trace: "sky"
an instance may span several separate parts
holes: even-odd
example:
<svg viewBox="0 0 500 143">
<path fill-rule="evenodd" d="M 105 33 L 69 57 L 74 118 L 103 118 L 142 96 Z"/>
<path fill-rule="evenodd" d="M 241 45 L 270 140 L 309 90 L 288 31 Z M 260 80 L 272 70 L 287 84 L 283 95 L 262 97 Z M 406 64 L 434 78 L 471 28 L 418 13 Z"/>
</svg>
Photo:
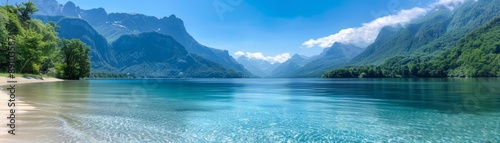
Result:
<svg viewBox="0 0 500 143">
<path fill-rule="evenodd" d="M 451 6 L 464 0 L 148 0 L 147 2 L 135 0 L 71 0 L 83 9 L 88 9 L 102 7 L 106 9 L 108 13 L 113 12 L 138 13 L 155 16 L 160 18 L 174 14 L 183 20 L 187 30 L 199 43 L 214 48 L 227 50 L 235 57 L 244 56 L 267 60 L 271 62 L 283 62 L 295 54 L 311 56 L 320 54 L 324 48 L 330 47 L 335 41 L 365 47 L 373 41 L 381 27 L 404 24 L 415 18 L 423 16 L 432 8 L 439 5 Z M 59 3 L 65 3 L 69 0 L 58 0 Z"/>
</svg>

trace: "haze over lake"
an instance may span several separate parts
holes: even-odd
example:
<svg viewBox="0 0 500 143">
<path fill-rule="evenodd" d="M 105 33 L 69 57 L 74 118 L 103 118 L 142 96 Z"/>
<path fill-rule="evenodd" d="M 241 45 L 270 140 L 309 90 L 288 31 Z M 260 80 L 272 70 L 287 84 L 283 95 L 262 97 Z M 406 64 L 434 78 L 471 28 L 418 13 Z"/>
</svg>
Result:
<svg viewBox="0 0 500 143">
<path fill-rule="evenodd" d="M 96 141 L 113 142 L 149 142 L 154 141 L 177 142 L 308 142 L 332 142 L 336 141 L 359 142 L 365 141 L 384 142 L 394 141 L 411 142 L 437 141 L 442 142 L 483 142 L 500 140 L 500 97 L 499 90 L 500 80 L 495 78 L 467 79 L 167 79 L 70 81 L 51 83 L 18 85 L 19 93 L 22 100 L 37 108 L 33 111 L 18 116 L 20 123 L 15 136 L 12 140 L 27 142 L 92 142 Z"/>
</svg>

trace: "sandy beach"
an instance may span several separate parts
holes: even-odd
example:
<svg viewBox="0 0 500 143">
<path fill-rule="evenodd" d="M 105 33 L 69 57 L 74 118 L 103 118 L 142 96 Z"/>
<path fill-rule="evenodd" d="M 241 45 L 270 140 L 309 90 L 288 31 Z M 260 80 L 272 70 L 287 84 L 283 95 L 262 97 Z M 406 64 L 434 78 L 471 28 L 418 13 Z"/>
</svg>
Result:
<svg viewBox="0 0 500 143">
<path fill-rule="evenodd" d="M 6 88 L 13 84 L 6 82 L 12 79 L 10 79 L 4 76 L 0 77 L 0 118 L 2 118 L 2 120 L 0 120 L 0 140 L 6 136 L 10 136 L 11 135 L 6 132 L 11 129 L 7 127 L 8 121 L 8 120 L 4 118 L 10 116 L 10 107 L 8 107 L 8 101 L 10 98 Z M 63 80 L 55 78 L 44 78 L 43 80 L 39 78 L 27 77 L 17 77 L 13 80 L 18 82 L 14 84 L 40 83 L 41 82 L 54 82 L 63 81 Z M 22 101 L 20 101 L 16 96 L 15 107 L 15 115 L 17 116 L 20 114 L 22 114 L 34 109 L 36 108 Z"/>
</svg>

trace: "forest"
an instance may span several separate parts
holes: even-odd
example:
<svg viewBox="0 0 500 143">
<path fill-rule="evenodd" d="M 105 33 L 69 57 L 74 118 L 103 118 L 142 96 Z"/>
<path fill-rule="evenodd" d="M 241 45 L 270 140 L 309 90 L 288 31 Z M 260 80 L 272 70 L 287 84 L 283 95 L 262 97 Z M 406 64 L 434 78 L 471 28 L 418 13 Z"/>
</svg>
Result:
<svg viewBox="0 0 500 143">
<path fill-rule="evenodd" d="M 34 2 L 26 2 L 21 4 L 0 6 L 0 73 L 7 73 L 10 62 L 9 59 L 9 52 L 10 48 L 15 47 L 15 53 L 14 67 L 16 73 L 27 74 L 45 75 L 65 79 L 78 79 L 88 77 L 90 72 L 90 58 L 88 54 L 90 47 L 79 40 L 75 39 L 60 39 L 55 31 L 59 27 L 53 22 L 44 23 L 31 17 L 38 10 Z M 10 44 L 15 43 L 14 46 Z"/>
<path fill-rule="evenodd" d="M 454 47 L 445 50 L 435 55 L 429 55 L 422 52 L 414 54 L 410 56 L 397 56 L 389 59 L 379 65 L 352 66 L 338 69 L 325 73 L 322 77 L 327 78 L 387 78 L 410 77 L 500 77 L 500 17 L 494 17 L 491 21 L 469 33 L 457 42 Z"/>
</svg>

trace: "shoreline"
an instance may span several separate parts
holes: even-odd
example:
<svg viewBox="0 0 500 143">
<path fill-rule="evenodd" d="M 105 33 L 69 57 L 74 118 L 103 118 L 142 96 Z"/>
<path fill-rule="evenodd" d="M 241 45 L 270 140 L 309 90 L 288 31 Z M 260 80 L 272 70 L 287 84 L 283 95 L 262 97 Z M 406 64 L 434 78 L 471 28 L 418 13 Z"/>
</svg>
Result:
<svg viewBox="0 0 500 143">
<path fill-rule="evenodd" d="M 65 80 L 54 78 L 44 78 L 43 80 L 38 78 L 26 77 L 16 77 L 14 80 L 18 82 L 13 84 L 6 82 L 11 79 L 3 76 L 1 77 L 0 78 L 0 119 L 1 117 L 0 124 L 0 140 L 8 139 L 9 136 L 13 136 L 6 132 L 10 130 L 10 129 L 7 125 L 9 121 L 4 117 L 9 117 L 10 113 L 10 107 L 7 106 L 8 100 L 11 98 L 6 90 L 6 86 L 13 85 L 26 84 L 33 83 L 37 83 L 56 82 L 63 81 Z M 17 115 L 24 114 L 35 109 L 35 107 L 25 102 L 18 99 L 17 95 L 16 94 L 16 98 L 15 115 Z"/>
</svg>

